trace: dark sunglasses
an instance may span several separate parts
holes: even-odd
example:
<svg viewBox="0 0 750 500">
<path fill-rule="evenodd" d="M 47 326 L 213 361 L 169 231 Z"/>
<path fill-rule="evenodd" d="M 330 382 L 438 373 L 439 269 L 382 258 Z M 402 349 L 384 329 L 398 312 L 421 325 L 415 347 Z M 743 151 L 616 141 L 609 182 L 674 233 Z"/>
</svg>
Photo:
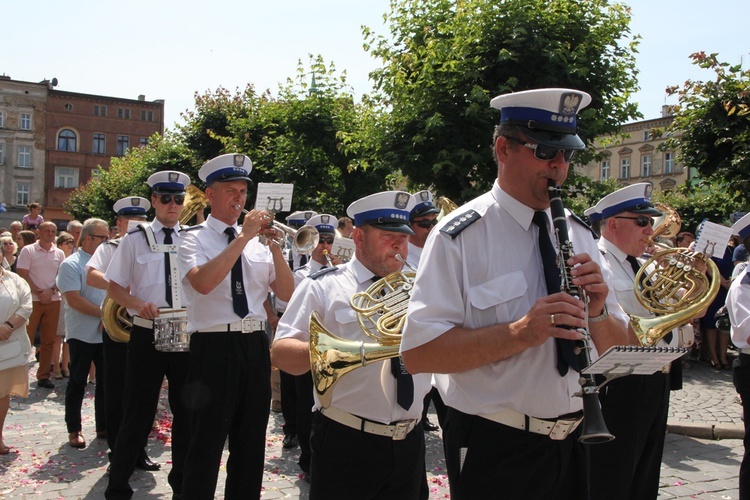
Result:
<svg viewBox="0 0 750 500">
<path fill-rule="evenodd" d="M 553 160 L 559 152 L 563 152 L 563 158 L 565 162 L 570 162 L 573 158 L 577 150 L 569 149 L 561 149 L 536 143 L 532 143 L 523 141 L 514 137 L 507 136 L 505 137 L 534 151 L 534 156 L 538 159 L 545 161 Z"/>
<path fill-rule="evenodd" d="M 319 244 L 327 244 L 332 245 L 334 241 L 334 238 L 332 237 L 320 237 L 319 240 Z"/>
<path fill-rule="evenodd" d="M 434 226 L 438 223 L 438 219 L 434 219 L 430 220 L 425 220 L 415 221 L 414 224 L 415 224 L 421 228 L 428 229 Z"/>
<path fill-rule="evenodd" d="M 173 198 L 176 205 L 183 205 L 184 201 L 184 195 L 176 195 L 162 194 L 160 197 L 160 202 L 165 205 L 169 205 Z"/>
<path fill-rule="evenodd" d="M 649 225 L 653 225 L 654 221 L 653 217 L 643 216 L 634 217 L 624 216 L 616 216 L 613 218 L 620 219 L 626 219 L 635 220 L 637 225 L 640 227 L 645 227 Z"/>
</svg>

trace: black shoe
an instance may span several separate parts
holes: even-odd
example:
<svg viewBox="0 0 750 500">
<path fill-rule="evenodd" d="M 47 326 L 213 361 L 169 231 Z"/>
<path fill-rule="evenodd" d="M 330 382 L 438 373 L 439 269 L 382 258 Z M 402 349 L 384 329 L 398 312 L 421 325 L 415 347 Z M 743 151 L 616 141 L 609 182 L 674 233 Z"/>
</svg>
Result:
<svg viewBox="0 0 750 500">
<path fill-rule="evenodd" d="M 138 458 L 136 463 L 136 467 L 142 470 L 149 471 L 157 471 L 161 469 L 161 465 L 152 461 L 148 456 L 144 455 Z"/>
<path fill-rule="evenodd" d="M 303 480 L 309 484 L 310 482 L 311 484 L 311 477 L 309 472 L 303 472 L 302 477 Z"/>
<path fill-rule="evenodd" d="M 283 440 L 282 445 L 284 449 L 288 449 L 297 447 L 299 443 L 298 439 L 296 435 L 293 435 L 289 434 L 291 435 L 286 435 Z"/>
<path fill-rule="evenodd" d="M 430 421 L 429 419 L 425 419 L 422 424 L 425 431 L 432 432 L 438 431 L 439 427 L 431 422 Z"/>
<path fill-rule="evenodd" d="M 37 387 L 45 388 L 50 389 L 54 389 L 55 385 L 48 379 L 39 379 L 37 382 Z"/>
</svg>

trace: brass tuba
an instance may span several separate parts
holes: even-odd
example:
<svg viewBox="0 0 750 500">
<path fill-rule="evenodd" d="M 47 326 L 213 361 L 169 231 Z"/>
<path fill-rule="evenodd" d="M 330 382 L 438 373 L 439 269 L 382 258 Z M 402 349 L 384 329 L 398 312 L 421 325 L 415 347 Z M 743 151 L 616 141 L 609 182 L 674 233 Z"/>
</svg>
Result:
<svg viewBox="0 0 750 500">
<path fill-rule="evenodd" d="M 451 212 L 459 208 L 457 204 L 450 199 L 444 196 L 439 196 L 436 203 L 440 211 L 437 217 L 438 220 L 440 220 Z"/>
<path fill-rule="evenodd" d="M 112 340 L 116 342 L 125 343 L 129 342 L 132 325 L 132 318 L 125 307 L 120 305 L 108 294 L 107 294 L 100 308 L 102 321 L 104 328 Z M 179 224 L 186 224 L 194 215 L 208 207 L 210 203 L 206 195 L 199 189 L 191 184 L 186 189 L 186 195 L 183 204 L 183 210 L 180 217 Z"/>
<path fill-rule="evenodd" d="M 360 326 L 367 336 L 376 341 L 372 343 L 343 339 L 332 334 L 324 327 L 317 312 L 311 314 L 309 328 L 309 337 L 311 372 L 316 392 L 323 407 L 328 407 L 331 403 L 333 386 L 343 375 L 355 369 L 371 363 L 399 356 L 402 329 L 416 273 L 412 271 L 397 271 L 377 281 L 365 291 L 355 294 L 349 302 L 356 312 Z"/>
<path fill-rule="evenodd" d="M 668 248 L 656 242 L 657 237 L 669 238 L 679 233 L 681 226 L 681 218 L 673 208 L 663 204 L 656 204 L 656 208 L 663 212 L 664 216 L 658 221 L 650 238 L 652 243 L 661 249 L 642 265 L 635 277 L 635 294 L 638 301 L 647 309 L 658 316 L 652 318 L 630 315 L 630 325 L 643 346 L 653 346 L 670 331 L 688 322 L 707 308 L 715 298 L 718 293 L 721 281 L 720 273 L 715 263 L 705 255 L 685 248 Z"/>
</svg>

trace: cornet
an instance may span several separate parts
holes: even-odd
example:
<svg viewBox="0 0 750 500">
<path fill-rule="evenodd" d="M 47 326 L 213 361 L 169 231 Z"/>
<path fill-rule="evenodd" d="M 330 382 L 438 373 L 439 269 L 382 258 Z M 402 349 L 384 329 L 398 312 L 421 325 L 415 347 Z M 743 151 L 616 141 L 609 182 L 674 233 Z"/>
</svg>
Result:
<svg viewBox="0 0 750 500">
<path fill-rule="evenodd" d="M 304 226 L 299 229 L 292 228 L 274 220 L 272 216 L 265 216 L 262 221 L 269 221 L 265 228 L 273 228 L 275 232 L 274 236 L 269 236 L 261 235 L 261 237 L 274 243 L 283 249 L 286 235 L 292 236 L 292 245 L 293 249 L 300 255 L 306 255 L 312 253 L 318 244 L 319 240 L 319 234 L 317 229 L 312 226 Z M 239 205 L 235 205 L 235 208 L 242 209 L 242 214 L 247 214 L 250 212 Z"/>
</svg>

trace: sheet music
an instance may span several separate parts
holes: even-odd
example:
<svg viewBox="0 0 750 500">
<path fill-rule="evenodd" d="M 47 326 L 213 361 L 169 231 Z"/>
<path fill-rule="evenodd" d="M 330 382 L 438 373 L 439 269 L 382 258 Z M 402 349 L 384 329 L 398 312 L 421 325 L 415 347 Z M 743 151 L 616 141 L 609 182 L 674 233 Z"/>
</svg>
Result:
<svg viewBox="0 0 750 500">
<path fill-rule="evenodd" d="M 634 374 L 649 375 L 661 370 L 666 365 L 682 356 L 687 352 L 687 348 L 679 347 L 653 347 L 631 346 L 613 346 L 600 357 L 585 369 L 581 373 L 596 375 L 596 374 L 611 375 Z"/>
<path fill-rule="evenodd" d="M 714 223 L 704 219 L 697 232 L 695 245 L 694 247 L 695 251 L 699 252 L 709 257 L 715 256 L 722 258 L 732 234 L 732 228 Z"/>
<path fill-rule="evenodd" d="M 291 211 L 293 188 L 294 184 L 274 183 L 259 183 L 256 196 L 255 210 L 266 210 L 273 213 Z"/>
</svg>

